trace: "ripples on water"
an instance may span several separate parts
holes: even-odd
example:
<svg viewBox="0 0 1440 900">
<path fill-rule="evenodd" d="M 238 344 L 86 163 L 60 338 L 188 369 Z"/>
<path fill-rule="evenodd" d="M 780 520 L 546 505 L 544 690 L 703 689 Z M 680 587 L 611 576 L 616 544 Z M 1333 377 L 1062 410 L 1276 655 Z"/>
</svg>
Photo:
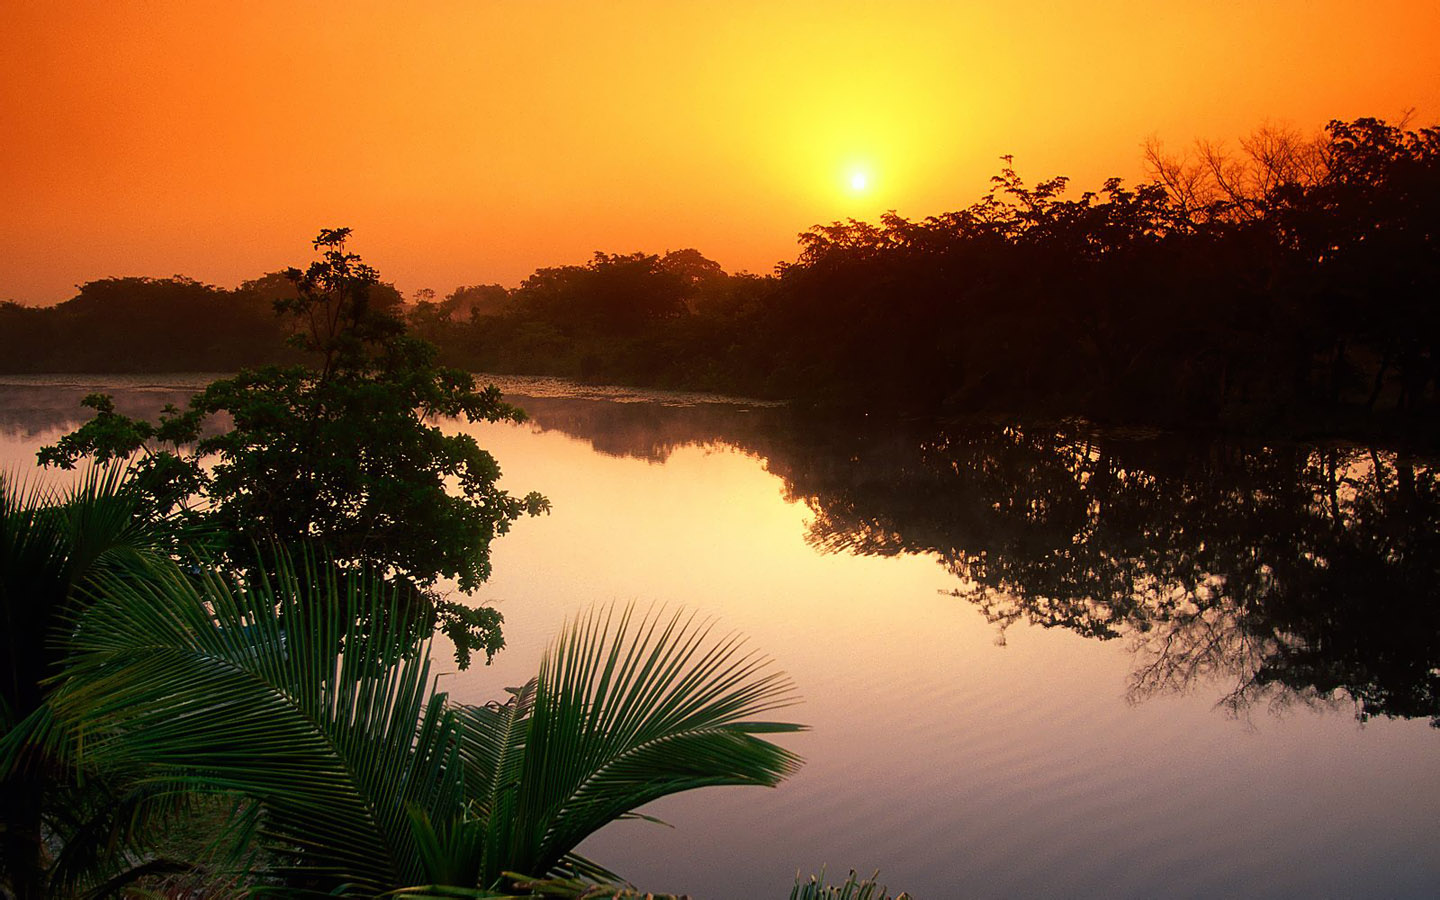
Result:
<svg viewBox="0 0 1440 900">
<path fill-rule="evenodd" d="M 1440 896 L 1440 733 L 1428 725 L 1437 689 L 1435 600 L 1428 549 L 1435 532 L 1433 470 L 1426 462 L 1324 448 L 1210 448 L 1182 453 L 1151 432 L 1102 437 L 1071 430 L 932 431 L 807 421 L 783 408 L 709 396 L 574 385 L 557 379 L 499 379 L 502 390 L 532 416 L 527 424 L 466 427 L 501 461 L 511 491 L 541 490 L 555 503 L 552 516 L 522 521 L 494 546 L 495 577 L 480 596 L 504 611 L 509 645 L 493 666 L 445 676 L 440 683 L 462 701 L 490 700 L 532 673 L 542 647 L 567 616 L 593 602 L 636 600 L 697 608 L 744 633 L 792 675 L 806 701 L 790 713 L 813 728 L 785 742 L 808 758 L 805 770 L 778 790 L 712 789 L 661 801 L 649 810 L 677 827 L 618 822 L 582 848 L 647 888 L 716 899 L 784 896 L 795 870 L 881 869 L 882 881 L 928 900 L 964 897 Z M 81 419 L 74 404 L 91 389 L 113 390 L 123 411 L 151 413 L 209 379 L 6 379 L 0 386 L 0 465 L 12 470 Z M 1347 604 L 1335 587 L 1377 583 L 1413 592 Z M 1261 662 L 1284 676 L 1225 706 Z M 1228 640 L 1261 654 L 1252 660 L 1212 653 Z M 1370 689 L 1371 719 L 1361 725 L 1354 693 Z M 1182 666 L 1156 679 L 1156 652 Z M 1354 531 L 1362 522 L 1379 522 L 1378 537 Z"/>
</svg>

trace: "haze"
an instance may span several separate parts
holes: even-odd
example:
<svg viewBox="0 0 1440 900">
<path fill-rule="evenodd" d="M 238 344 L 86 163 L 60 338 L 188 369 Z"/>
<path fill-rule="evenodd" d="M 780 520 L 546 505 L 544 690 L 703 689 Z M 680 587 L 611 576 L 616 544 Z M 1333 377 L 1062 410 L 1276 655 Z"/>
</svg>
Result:
<svg viewBox="0 0 1440 900">
<path fill-rule="evenodd" d="M 1178 149 L 1197 138 L 1234 139 L 1269 121 L 1310 133 L 1330 119 L 1370 116 L 1431 122 L 1440 114 L 1440 20 L 1432 0 L 1108 3 L 434 3 L 403 10 L 381 3 L 126 3 L 6 4 L 0 20 L 0 298 L 43 305 L 67 299 L 78 283 L 106 276 L 183 274 L 225 286 L 308 258 L 308 239 L 322 226 L 349 225 L 359 250 L 404 292 L 482 282 L 516 284 L 537 267 L 583 262 L 592 253 L 697 248 L 729 269 L 763 272 L 794 255 L 796 232 L 841 217 L 873 218 L 889 208 L 914 218 L 968 205 L 983 194 L 1005 153 L 1029 181 L 1064 173 L 1082 190 L 1110 175 L 1143 177 L 1142 145 L 1153 136 Z"/>
</svg>

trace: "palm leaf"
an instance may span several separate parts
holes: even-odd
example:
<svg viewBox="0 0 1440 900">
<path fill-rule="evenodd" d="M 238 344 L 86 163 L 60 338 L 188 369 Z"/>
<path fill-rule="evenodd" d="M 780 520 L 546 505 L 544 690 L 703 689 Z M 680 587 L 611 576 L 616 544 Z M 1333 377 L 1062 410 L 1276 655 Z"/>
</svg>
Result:
<svg viewBox="0 0 1440 900">
<path fill-rule="evenodd" d="M 524 733 L 479 750 L 485 725 L 479 712 L 462 714 L 466 760 L 485 760 L 479 781 L 491 776 L 487 860 L 481 884 L 493 885 L 500 875 L 496 862 L 513 871 L 566 874 L 565 858 L 586 836 L 643 804 L 675 792 L 712 785 L 775 785 L 799 766 L 798 756 L 754 735 L 798 731 L 800 726 L 754 719 L 795 701 L 790 682 L 733 635 L 711 641 L 712 624 L 679 614 L 635 617 L 632 609 L 596 611 L 570 624 L 542 660 Z"/>
<path fill-rule="evenodd" d="M 142 579 L 115 571 L 96 580 L 95 598 L 73 630 L 74 652 L 53 702 L 56 715 L 77 734 L 86 765 L 138 770 L 146 781 L 236 793 L 264 804 L 266 836 L 287 861 L 275 872 L 288 896 L 310 890 L 341 895 L 484 896 L 503 889 L 508 870 L 612 880 L 610 872 L 572 853 L 582 838 L 646 802 L 679 790 L 718 784 L 774 785 L 798 766 L 797 756 L 757 736 L 800 728 L 756 718 L 794 701 L 789 682 L 733 636 L 711 641 L 709 624 L 677 615 L 635 617 L 630 610 L 596 612 L 570 625 L 543 660 L 540 676 L 500 705 L 452 708 L 429 688 L 428 640 L 419 640 L 382 583 L 306 560 L 298 572 L 281 556 L 270 579 L 242 589 L 211 573 L 150 566 Z"/>
<path fill-rule="evenodd" d="M 137 831 L 117 823 L 111 814 L 117 795 L 114 780 L 80 772 L 65 752 L 70 736 L 47 707 L 45 680 L 57 672 L 64 652 L 59 648 L 69 623 L 85 600 L 85 589 L 99 574 L 120 567 L 138 568 L 166 558 L 175 532 L 173 518 L 155 515 L 131 480 L 131 471 L 122 465 L 90 467 L 73 487 L 62 492 L 40 482 L 0 474 L 0 673 L 0 877 L 23 894 L 41 890 L 53 897 L 146 862 Z M 60 849 L 53 859 L 41 859 L 41 834 L 46 846 Z M 135 806 L 131 819 L 142 822 L 149 805 Z"/>
<path fill-rule="evenodd" d="M 77 625 L 66 681 L 54 700 L 57 710 L 82 730 L 84 752 L 94 764 L 140 766 L 148 777 L 253 797 L 265 804 L 267 835 L 291 860 L 284 871 L 325 889 L 364 895 L 422 879 L 407 807 L 446 817 L 458 807 L 461 788 L 454 719 L 429 686 L 428 640 L 417 639 L 386 585 L 372 578 L 341 574 L 308 558 L 298 572 L 281 556 L 274 577 L 243 590 L 210 573 L 191 576 L 174 567 L 141 580 L 110 575 L 100 580 L 96 602 Z"/>
</svg>

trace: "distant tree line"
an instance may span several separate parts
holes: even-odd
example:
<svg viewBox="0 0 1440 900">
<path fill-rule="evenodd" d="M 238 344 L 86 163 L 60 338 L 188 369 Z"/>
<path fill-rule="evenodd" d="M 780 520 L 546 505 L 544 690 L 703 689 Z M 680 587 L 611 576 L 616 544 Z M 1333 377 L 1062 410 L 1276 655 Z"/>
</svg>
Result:
<svg viewBox="0 0 1440 900">
<path fill-rule="evenodd" d="M 300 362 L 305 356 L 290 340 L 299 327 L 298 320 L 277 313 L 277 308 L 298 298 L 294 283 L 281 270 L 245 282 L 231 291 L 178 275 L 166 278 L 118 277 L 95 280 L 80 286 L 74 298 L 48 308 L 26 307 L 14 302 L 0 303 L 0 371 L 11 373 L 231 372 L 248 366 Z M 389 284 L 375 284 L 372 301 L 377 310 L 398 313 L 404 305 L 400 294 Z"/>
<path fill-rule="evenodd" d="M 1440 132 L 1365 118 L 1331 124 L 1315 139 L 1264 128 L 1231 153 L 1209 143 L 1177 157 L 1154 145 L 1146 153 L 1153 179 L 1133 189 L 1112 178 L 1098 191 L 1067 197 L 1065 177 L 1026 184 L 1007 160 L 990 193 L 965 209 L 916 221 L 888 213 L 877 224 L 848 219 L 803 232 L 798 257 L 769 276 L 730 274 L 694 249 L 655 254 L 597 255 L 587 264 L 540 269 L 518 287 L 466 286 L 441 299 L 424 291 L 406 306 L 412 331 L 440 345 L 443 362 L 479 370 L 730 391 L 871 409 L 1082 415 L 1104 420 L 1338 427 L 1381 418 L 1424 422 L 1436 406 L 1440 348 Z M 114 279 L 85 286 L 78 297 L 50 311 L 0 307 L 5 368 L 24 371 L 229 368 L 268 348 L 266 278 L 229 293 L 184 280 Z"/>
<path fill-rule="evenodd" d="M 995 191 L 967 209 L 915 222 L 890 214 L 877 225 L 853 221 L 815 228 L 803 235 L 798 262 L 783 268 L 756 357 L 781 360 L 770 376 L 804 396 L 899 397 L 925 409 L 1037 410 L 1133 420 L 1245 418 L 1386 405 L 1411 410 L 1434 404 L 1440 329 L 1440 130 L 1414 132 L 1365 119 L 1332 125 L 1315 141 L 1262 132 L 1231 160 L 1206 147 L 1199 162 L 1150 154 L 1158 180 L 1131 190 L 1112 178 L 1100 192 L 1064 199 L 1064 178 L 1027 186 L 1008 165 L 994 180 Z"/>
<path fill-rule="evenodd" d="M 563 633 L 533 679 L 483 707 L 452 704 L 432 675 L 432 633 L 444 632 L 462 669 L 474 649 L 489 657 L 503 645 L 498 610 L 467 604 L 436 584 L 445 577 L 466 596 L 490 575 L 490 543 L 522 515 L 549 510 L 542 495 L 512 496 L 499 487 L 500 464 L 468 434 L 445 434 L 434 420 L 521 421 L 524 415 L 467 373 L 434 365 L 434 346 L 410 336 L 376 270 L 347 249 L 348 227 L 320 231 L 309 268 L 283 271 L 284 293 L 273 303 L 294 332 L 288 342 L 308 363 L 241 370 L 149 420 L 123 415 L 109 395 L 84 398 L 96 416 L 39 453 L 42 465 L 85 466 L 75 489 L 60 492 L 29 476 L 0 472 L 0 897 L 22 900 L 132 896 L 423 897 L 640 897 L 607 868 L 572 852 L 589 834 L 655 799 L 700 786 L 776 784 L 800 767 L 800 758 L 766 738 L 801 729 L 770 714 L 795 701 L 790 683 L 732 637 L 710 641 L 710 624 L 684 613 L 634 615 L 629 608 L 601 609 Z M 120 286 L 206 303 L 215 292 L 178 279 Z"/>
<path fill-rule="evenodd" d="M 775 295 L 776 279 L 729 273 L 695 249 L 683 249 L 662 254 L 595 254 L 589 263 L 539 269 L 512 291 L 496 285 L 461 288 L 438 303 L 423 298 L 410 309 L 412 331 L 440 345 L 444 362 L 490 373 L 542 374 L 663 386 L 732 389 L 745 370 L 744 348 L 754 342 L 749 332 L 764 304 Z"/>
</svg>

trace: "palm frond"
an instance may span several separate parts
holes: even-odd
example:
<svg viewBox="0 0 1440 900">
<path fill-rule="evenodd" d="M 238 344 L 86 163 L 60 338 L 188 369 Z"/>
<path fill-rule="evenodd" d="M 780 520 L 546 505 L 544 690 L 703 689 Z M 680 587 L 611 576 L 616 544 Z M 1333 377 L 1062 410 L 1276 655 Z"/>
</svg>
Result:
<svg viewBox="0 0 1440 900">
<path fill-rule="evenodd" d="M 117 565 L 135 567 L 166 558 L 170 529 L 164 518 L 147 514 L 124 465 L 92 466 L 69 490 L 57 490 L 40 480 L 0 473 L 0 725 L 0 877 L 25 884 L 24 892 L 45 881 L 47 892 L 112 874 L 145 859 L 132 840 L 109 840 L 99 848 L 86 838 L 103 830 L 107 803 L 85 798 L 85 786 L 104 783 L 79 770 L 66 753 L 70 736 L 48 708 L 46 680 L 58 673 L 69 622 L 88 599 L 87 589 L 97 574 Z M 45 860 L 39 848 L 60 845 L 70 851 Z M 68 814 L 89 808 L 96 817 L 86 823 Z M 89 872 L 75 863 L 85 859 Z"/>
<path fill-rule="evenodd" d="M 799 765 L 796 755 L 758 736 L 799 730 L 800 726 L 766 720 L 765 714 L 795 701 L 789 681 L 733 635 L 712 640 L 710 624 L 683 615 L 636 617 L 630 609 L 597 611 L 569 625 L 543 660 L 539 677 L 498 705 L 452 708 L 430 688 L 428 639 L 421 639 L 384 582 L 305 558 L 297 569 L 282 553 L 252 584 L 234 585 L 215 573 L 146 562 L 141 578 L 121 565 L 94 578 L 93 598 L 70 629 L 73 652 L 51 701 L 56 718 L 76 739 L 75 758 L 90 767 L 135 774 L 142 784 L 190 787 L 253 798 L 264 810 L 264 834 L 283 862 L 270 871 L 289 897 L 305 894 L 465 897 L 503 896 L 509 870 L 614 884 L 613 873 L 572 853 L 583 838 L 652 799 L 694 787 L 724 784 L 774 785 Z"/>
<path fill-rule="evenodd" d="M 67 533 L 69 562 L 78 584 L 79 580 L 99 570 L 153 561 L 174 551 L 181 521 L 177 516 L 156 514 L 132 478 L 132 471 L 122 464 L 96 465 L 88 469 L 77 484 L 61 495 L 59 505 Z"/>
<path fill-rule="evenodd" d="M 733 634 L 712 641 L 712 624 L 683 614 L 635 616 L 632 608 L 608 608 L 589 613 L 568 626 L 542 660 L 523 741 L 512 741 L 493 771 L 515 772 L 513 797 L 490 809 L 490 860 L 506 860 L 509 869 L 539 874 L 562 873 L 565 856 L 588 835 L 646 802 L 680 791 L 712 785 L 775 785 L 800 765 L 796 755 L 755 735 L 798 731 L 802 726 L 754 718 L 796 702 L 790 682 Z M 498 877 L 493 868 L 484 877 Z"/>
<path fill-rule="evenodd" d="M 877 882 L 878 870 L 868 878 L 861 878 L 855 870 L 851 870 L 846 881 L 838 886 L 826 883 L 823 868 L 818 877 L 813 875 L 808 880 L 802 882 L 798 876 L 790 894 L 790 900 L 892 900 L 891 896 L 885 887 Z M 909 894 L 903 893 L 894 896 L 894 900 L 910 900 Z"/>
<path fill-rule="evenodd" d="M 55 697 L 56 708 L 81 732 L 83 752 L 95 763 L 138 766 L 148 777 L 241 794 L 265 804 L 267 833 L 305 876 L 364 895 L 422 879 L 407 807 L 446 814 L 460 804 L 459 762 L 453 716 L 429 687 L 428 640 L 418 639 L 397 609 L 392 591 L 376 579 L 338 573 L 308 558 L 297 572 L 282 555 L 272 577 L 242 589 L 211 573 L 189 574 L 174 566 L 139 580 L 111 574 L 101 578 L 96 602 L 77 624 L 66 681 Z"/>
</svg>

